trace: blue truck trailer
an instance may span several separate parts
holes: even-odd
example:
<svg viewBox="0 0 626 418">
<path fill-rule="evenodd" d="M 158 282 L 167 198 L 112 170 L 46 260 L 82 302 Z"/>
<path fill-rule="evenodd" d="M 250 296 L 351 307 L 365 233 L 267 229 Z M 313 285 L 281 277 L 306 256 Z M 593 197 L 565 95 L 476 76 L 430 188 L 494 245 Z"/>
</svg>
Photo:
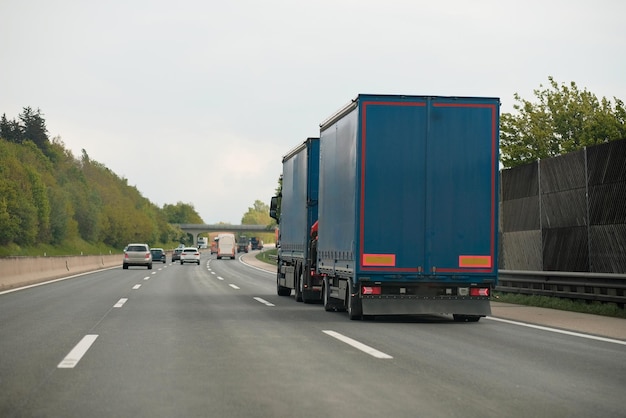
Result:
<svg viewBox="0 0 626 418">
<path fill-rule="evenodd" d="M 366 316 L 408 314 L 452 314 L 456 321 L 475 321 L 491 313 L 489 295 L 497 283 L 499 104 L 499 98 L 366 95 L 360 95 L 320 125 L 319 232 L 317 255 L 317 271 L 323 278 L 322 299 L 326 310 L 346 309 L 351 320 Z"/>
<path fill-rule="evenodd" d="M 273 197 L 270 206 L 270 215 L 279 221 L 279 244 L 277 262 L 277 293 L 281 296 L 289 296 L 294 289 L 296 301 L 312 302 L 321 300 L 321 290 L 322 278 L 317 273 L 315 267 L 315 241 L 311 239 L 310 231 L 318 216 L 319 152 L 319 138 L 307 138 L 306 140 L 283 157 L 282 191 L 280 196 Z"/>
</svg>

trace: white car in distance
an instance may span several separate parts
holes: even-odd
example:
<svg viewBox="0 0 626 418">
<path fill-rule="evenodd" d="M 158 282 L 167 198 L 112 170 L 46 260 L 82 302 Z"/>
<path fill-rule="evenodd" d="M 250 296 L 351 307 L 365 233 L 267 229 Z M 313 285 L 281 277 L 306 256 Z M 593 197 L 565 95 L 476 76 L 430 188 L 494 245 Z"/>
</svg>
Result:
<svg viewBox="0 0 626 418">
<path fill-rule="evenodd" d="M 194 247 L 185 247 L 180 254 L 180 264 L 191 263 L 195 263 L 200 266 L 200 253 L 198 249 Z"/>
</svg>

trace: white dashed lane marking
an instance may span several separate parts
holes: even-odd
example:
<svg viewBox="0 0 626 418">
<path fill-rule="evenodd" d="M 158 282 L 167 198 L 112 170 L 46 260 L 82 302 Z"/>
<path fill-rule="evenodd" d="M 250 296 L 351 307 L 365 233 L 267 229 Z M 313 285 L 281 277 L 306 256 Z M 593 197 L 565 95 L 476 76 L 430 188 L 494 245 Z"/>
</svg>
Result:
<svg viewBox="0 0 626 418">
<path fill-rule="evenodd" d="M 98 335 L 86 335 L 68 354 L 57 366 L 59 368 L 74 368 L 82 358 L 92 345 L 98 337 Z"/>
<path fill-rule="evenodd" d="M 112 307 L 116 308 L 120 308 L 129 300 L 126 298 L 122 298 Z"/>
<path fill-rule="evenodd" d="M 375 349 L 360 342 L 337 332 L 330 330 L 324 330 L 323 332 L 328 335 L 351 346 L 368 354 L 376 358 L 383 359 L 392 359 L 393 357 L 389 355 Z"/>
<path fill-rule="evenodd" d="M 274 304 L 263 299 L 259 297 L 254 297 L 253 299 L 261 303 L 271 307 L 275 306 Z"/>
</svg>

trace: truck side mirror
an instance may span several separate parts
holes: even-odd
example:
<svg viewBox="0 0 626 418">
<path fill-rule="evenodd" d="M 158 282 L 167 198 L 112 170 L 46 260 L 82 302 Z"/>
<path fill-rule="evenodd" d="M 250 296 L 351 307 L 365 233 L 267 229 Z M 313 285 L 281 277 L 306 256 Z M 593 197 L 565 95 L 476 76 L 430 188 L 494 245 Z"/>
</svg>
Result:
<svg viewBox="0 0 626 418">
<path fill-rule="evenodd" d="M 277 212 L 278 204 L 278 196 L 274 196 L 271 198 L 269 216 L 274 219 L 278 222 L 279 221 L 279 217 Z"/>
</svg>

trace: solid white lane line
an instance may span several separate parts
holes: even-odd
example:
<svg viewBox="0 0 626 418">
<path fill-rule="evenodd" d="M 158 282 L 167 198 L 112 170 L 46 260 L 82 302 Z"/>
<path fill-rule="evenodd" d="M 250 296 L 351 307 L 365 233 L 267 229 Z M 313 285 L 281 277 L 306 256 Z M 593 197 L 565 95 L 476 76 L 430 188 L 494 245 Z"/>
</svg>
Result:
<svg viewBox="0 0 626 418">
<path fill-rule="evenodd" d="M 323 330 L 324 333 L 343 342 L 376 358 L 383 359 L 392 359 L 393 357 L 389 355 L 379 351 L 373 348 L 337 332 L 330 330 Z"/>
<path fill-rule="evenodd" d="M 122 298 L 112 307 L 116 308 L 120 308 L 129 300 L 126 298 Z"/>
<path fill-rule="evenodd" d="M 59 368 L 74 368 L 95 341 L 99 335 L 86 335 L 68 354 L 57 366 Z"/>
<path fill-rule="evenodd" d="M 263 299 L 259 297 L 254 297 L 253 299 L 261 303 L 266 305 L 267 306 L 271 306 L 271 307 L 275 306 L 274 304 Z"/>
<path fill-rule="evenodd" d="M 137 284 L 131 289 L 135 290 L 139 289 L 141 286 L 141 284 Z"/>
<path fill-rule="evenodd" d="M 567 335 L 590 339 L 599 341 L 606 342 L 623 345 L 626 345 L 626 341 L 619 340 L 587 334 L 580 333 L 564 330 L 542 326 L 525 323 L 516 321 L 493 317 L 488 316 L 486 319 L 511 324 L 542 330 Z"/>
<path fill-rule="evenodd" d="M 229 284 L 229 286 L 233 288 L 234 289 L 240 290 L 238 289 L 241 289 L 237 286 L 233 284 Z"/>
</svg>

